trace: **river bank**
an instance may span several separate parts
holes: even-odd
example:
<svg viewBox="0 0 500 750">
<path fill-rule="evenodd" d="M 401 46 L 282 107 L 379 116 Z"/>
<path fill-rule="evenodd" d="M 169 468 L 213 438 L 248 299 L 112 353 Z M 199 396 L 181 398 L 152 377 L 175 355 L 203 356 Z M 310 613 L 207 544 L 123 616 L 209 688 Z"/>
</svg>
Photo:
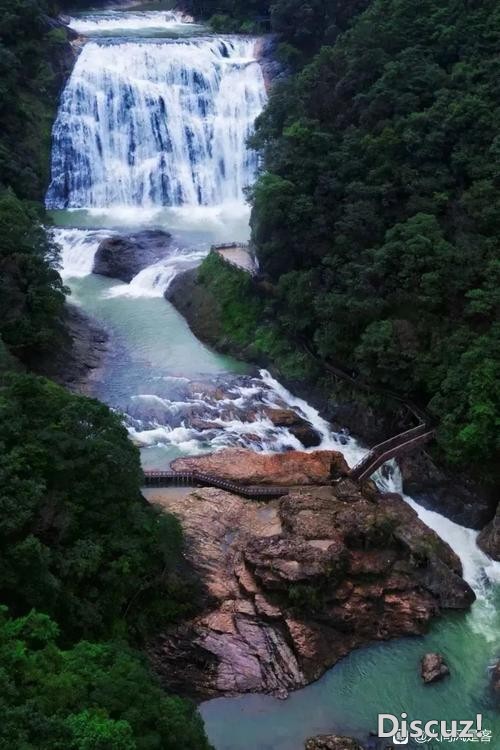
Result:
<svg viewBox="0 0 500 750">
<path fill-rule="evenodd" d="M 73 299 L 112 334 L 112 344 L 95 385 L 95 395 L 121 414 L 132 440 L 140 447 L 143 467 L 162 467 L 226 448 L 251 449 L 261 455 L 314 455 L 313 448 L 342 452 L 351 465 L 365 452 L 351 437 L 322 419 L 313 406 L 287 390 L 269 374 L 204 346 L 191 332 L 184 319 L 163 295 L 173 276 L 206 255 L 212 242 L 248 238 L 248 213 L 242 189 L 253 181 L 258 159 L 246 149 L 246 139 L 265 101 L 265 82 L 255 58 L 254 42 L 222 36 L 175 42 L 133 40 L 126 23 L 107 40 L 90 41 L 80 56 L 62 101 L 54 135 L 54 179 L 47 201 L 61 227 L 56 230 L 62 249 L 63 277 L 73 292 Z M 185 556 L 205 546 L 197 558 L 201 574 L 231 591 L 219 596 L 213 591 L 205 613 L 211 623 L 187 622 L 185 646 L 191 658 L 183 664 L 206 696 L 220 674 L 210 649 L 196 649 L 196 637 L 206 638 L 225 654 L 232 635 L 239 654 L 246 646 L 252 650 L 245 673 L 246 689 L 268 689 L 278 671 L 284 688 L 298 687 L 286 665 L 295 663 L 306 681 L 315 679 L 347 649 L 350 636 L 359 646 L 384 635 L 379 607 L 387 592 L 371 591 L 370 549 L 364 547 L 362 526 L 379 503 L 364 495 L 345 502 L 328 486 L 326 495 L 293 501 L 308 504 L 298 523 L 287 503 L 249 505 L 236 496 L 170 491 L 155 495 L 156 501 L 177 509 L 189 538 Z M 401 563 L 411 575 L 392 604 L 397 614 L 393 635 L 420 631 L 445 600 L 445 579 L 458 573 L 456 555 L 447 551 L 449 565 L 437 566 L 437 581 L 422 581 L 435 550 L 449 549 L 426 530 L 433 551 L 415 556 L 411 549 L 424 523 L 457 550 L 466 580 L 477 596 L 469 614 L 444 615 L 431 626 L 429 635 L 388 641 L 354 650 L 315 682 L 290 693 L 286 702 L 266 693 L 216 698 L 200 705 L 208 734 L 216 750 L 300 750 L 306 737 L 335 730 L 365 740 L 380 711 L 399 711 L 411 705 L 420 719 L 432 714 L 439 695 L 443 716 L 483 711 L 489 725 L 495 721 L 487 699 L 487 667 L 497 650 L 495 567 L 477 548 L 474 534 L 405 501 L 380 499 L 398 509 L 397 538 L 388 543 L 392 556 L 382 578 Z M 308 665 L 298 625 L 292 646 L 287 635 L 293 607 L 271 577 L 274 559 L 284 562 L 284 571 L 303 568 L 318 582 L 328 583 L 331 566 L 349 583 L 336 611 L 338 637 L 318 639 L 318 650 Z M 129 282 L 92 274 L 97 248 L 104 238 L 145 228 L 168 231 L 173 237 L 164 257 L 137 272 Z M 454 676 L 447 684 L 424 689 L 417 670 L 421 655 L 430 649 L 443 652 Z M 259 591 L 241 592 L 232 554 L 241 556 L 247 570 L 258 582 Z M 350 602 L 371 615 L 353 636 L 344 620 Z M 397 472 L 391 467 L 376 478 L 381 488 L 376 497 L 400 491 Z M 262 672 L 250 631 L 270 634 Z M 338 515 L 348 511 L 351 535 L 333 534 L 332 506 Z M 336 613 L 320 609 L 309 618 L 320 632 Z M 319 446 L 304 447 L 303 421 L 319 439 Z M 153 653 L 161 662 L 169 635 L 165 630 Z M 274 641 L 283 646 L 291 660 L 280 660 L 271 647 Z M 328 530 L 313 529 L 305 541 L 301 535 L 316 521 Z M 277 557 L 286 547 L 301 559 Z M 264 674 L 268 681 L 252 683 L 252 676 Z M 83 112 L 88 126 L 84 134 L 79 126 Z M 294 425 L 284 411 L 295 412 Z M 182 664 L 178 649 L 171 658 Z M 273 622 L 274 606 L 281 612 Z"/>
<path fill-rule="evenodd" d="M 416 513 L 396 494 L 379 493 L 371 482 L 361 487 L 347 478 L 322 487 L 305 475 L 306 483 L 279 500 L 258 503 L 220 490 L 199 489 L 181 498 L 153 490 L 147 492 L 150 502 L 156 502 L 180 519 L 186 537 L 186 556 L 207 592 L 210 604 L 197 618 L 160 634 L 150 648 L 151 659 L 167 688 L 203 698 L 263 691 L 284 698 L 293 690 L 318 679 L 327 669 L 357 648 L 370 642 L 425 633 L 431 620 L 445 610 L 468 609 L 475 597 L 471 589 L 461 578 L 461 563 L 449 546 L 419 520 Z M 241 478 L 241 464 L 248 468 L 248 480 L 276 485 L 284 476 L 279 464 L 293 457 L 296 473 L 287 480 L 298 482 L 302 460 L 305 472 L 318 454 L 275 454 L 264 473 L 259 453 L 223 451 L 212 459 L 225 465 L 232 478 Z M 176 460 L 177 468 L 207 470 L 211 456 Z M 332 453 L 328 460 L 343 461 L 340 453 Z"/>
<path fill-rule="evenodd" d="M 62 328 L 61 337 L 57 347 L 38 358 L 32 369 L 38 374 L 49 378 L 72 391 L 86 395 L 92 395 L 94 381 L 98 379 L 110 350 L 111 344 L 109 334 L 97 321 L 83 312 L 81 308 L 68 302 L 64 309 L 64 316 L 61 322 Z"/>
<path fill-rule="evenodd" d="M 217 350 L 267 368 L 291 390 L 315 406 L 322 416 L 340 429 L 346 430 L 365 445 L 373 445 L 410 427 L 414 418 L 403 405 L 394 402 L 383 407 L 378 398 L 369 400 L 364 392 L 319 370 L 315 361 L 309 361 L 303 378 L 294 378 L 281 370 L 279 363 L 259 350 L 251 343 L 240 343 L 228 334 L 220 299 L 216 292 L 217 280 L 195 268 L 176 276 L 166 291 L 166 297 L 184 317 L 197 337 Z M 496 536 L 489 524 L 494 519 L 498 504 L 498 499 L 493 489 L 482 487 L 467 474 L 443 468 L 425 449 L 402 458 L 398 462 L 402 475 L 404 492 L 414 497 L 426 508 L 437 511 L 456 522 L 475 529 L 491 529 L 484 533 L 485 549 L 500 559 L 500 548 L 491 538 Z M 240 277 L 245 284 L 255 284 L 241 272 L 220 262 L 212 265 L 211 274 L 219 273 L 220 282 L 224 281 L 224 274 Z M 256 281 L 256 294 L 260 294 L 257 287 L 266 285 Z"/>
</svg>

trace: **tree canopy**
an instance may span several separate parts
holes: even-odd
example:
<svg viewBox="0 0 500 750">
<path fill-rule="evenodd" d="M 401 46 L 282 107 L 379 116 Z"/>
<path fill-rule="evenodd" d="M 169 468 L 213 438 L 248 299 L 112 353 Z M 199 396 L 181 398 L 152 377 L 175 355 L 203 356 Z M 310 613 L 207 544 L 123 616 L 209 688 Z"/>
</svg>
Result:
<svg viewBox="0 0 500 750">
<path fill-rule="evenodd" d="M 297 324 L 323 357 L 334 357 L 370 379 L 376 385 L 388 387 L 428 408 L 439 424 L 438 441 L 448 459 L 493 478 L 498 455 L 498 416 L 500 403 L 499 242 L 500 203 L 499 78 L 500 8 L 494 0 L 480 2 L 461 0 L 374 0 L 332 47 L 322 47 L 298 73 L 276 86 L 258 125 L 253 144 L 263 150 L 265 169 L 253 192 L 253 237 L 262 266 L 276 285 L 272 319 L 280 321 L 282 335 L 293 337 Z"/>
<path fill-rule="evenodd" d="M 142 634 L 159 622 L 164 624 L 191 610 L 192 588 L 182 581 L 176 570 L 181 548 L 181 529 L 174 517 L 156 511 L 142 500 L 139 490 L 142 475 L 138 451 L 129 440 L 119 417 L 98 401 L 72 395 L 49 381 L 29 375 L 11 375 L 0 390 L 0 598 L 15 614 L 24 614 L 34 607 L 54 617 L 68 638 Z"/>
<path fill-rule="evenodd" d="M 9 618 L 5 607 L 0 609 L 0 746 L 20 750 L 211 750 L 204 734 L 202 722 L 193 705 L 176 697 L 166 695 L 151 675 L 143 660 L 122 642 L 93 643 L 84 640 L 64 651 L 57 645 L 58 627 L 48 616 L 33 611 L 21 618 Z"/>
</svg>

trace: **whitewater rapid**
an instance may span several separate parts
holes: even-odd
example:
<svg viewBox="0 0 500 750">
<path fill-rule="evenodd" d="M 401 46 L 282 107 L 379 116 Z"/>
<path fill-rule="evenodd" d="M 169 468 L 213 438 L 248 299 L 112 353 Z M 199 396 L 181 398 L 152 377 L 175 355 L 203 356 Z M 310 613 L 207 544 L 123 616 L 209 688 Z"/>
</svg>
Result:
<svg viewBox="0 0 500 750">
<path fill-rule="evenodd" d="M 194 30 L 195 26 L 190 18 L 181 12 L 173 11 L 140 11 L 107 10 L 93 13 L 87 13 L 83 16 L 69 17 L 69 27 L 78 34 L 86 36 L 105 35 L 116 33 L 129 34 L 152 34 L 166 32 L 186 33 Z"/>
</svg>

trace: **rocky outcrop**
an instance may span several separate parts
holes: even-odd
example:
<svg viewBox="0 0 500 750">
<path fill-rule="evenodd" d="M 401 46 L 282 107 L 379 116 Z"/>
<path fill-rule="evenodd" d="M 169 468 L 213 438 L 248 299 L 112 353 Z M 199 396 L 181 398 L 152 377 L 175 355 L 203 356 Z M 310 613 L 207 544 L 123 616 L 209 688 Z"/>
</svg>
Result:
<svg viewBox="0 0 500 750">
<path fill-rule="evenodd" d="M 36 373 L 47 377 L 75 392 L 90 394 L 92 390 L 92 383 L 102 364 L 108 349 L 109 334 L 91 318 L 74 305 L 67 303 L 64 310 L 63 327 L 63 334 L 56 348 L 42 356 L 37 356 L 36 360 L 29 365 Z"/>
<path fill-rule="evenodd" d="M 424 655 L 421 662 L 421 676 L 424 683 L 427 684 L 442 680 L 446 676 L 450 675 L 450 671 L 442 655 L 438 653 L 431 652 Z"/>
<path fill-rule="evenodd" d="M 225 335 L 219 313 L 218 303 L 211 291 L 198 280 L 198 269 L 194 268 L 178 274 L 172 281 L 165 292 L 165 296 L 186 320 L 196 337 L 203 342 L 215 347 L 219 351 L 243 356 L 240 348 L 233 342 L 228 340 Z"/>
<path fill-rule="evenodd" d="M 415 498 L 420 504 L 429 509 L 437 511 L 459 524 L 476 529 L 482 529 L 494 516 L 498 501 L 493 491 L 479 486 L 477 482 L 465 476 L 452 475 L 439 468 L 425 451 L 420 451 L 413 454 L 403 457 L 398 460 L 403 480 L 403 489 L 405 493 Z M 500 538 L 498 549 L 500 553 Z"/>
<path fill-rule="evenodd" d="M 277 35 L 270 35 L 262 36 L 258 38 L 255 46 L 255 55 L 261 67 L 267 92 L 269 93 L 273 83 L 277 80 L 281 80 L 289 76 L 290 70 L 277 60 L 277 49 L 279 42 Z"/>
<path fill-rule="evenodd" d="M 142 270 L 163 258 L 167 255 L 171 239 L 171 234 L 160 230 L 146 230 L 128 235 L 113 236 L 105 239 L 99 244 L 94 261 L 93 273 L 117 279 L 127 283 Z"/>
<path fill-rule="evenodd" d="M 496 515 L 490 523 L 486 525 L 479 535 L 477 542 L 479 547 L 487 554 L 495 560 L 500 561 L 500 505 L 497 509 Z"/>
<path fill-rule="evenodd" d="M 445 608 L 468 609 L 475 595 L 461 577 L 461 563 L 453 551 L 419 520 L 415 512 L 397 495 L 380 495 L 370 482 L 361 488 L 345 477 L 332 486 L 299 489 L 286 497 L 266 503 L 250 501 L 217 489 L 201 489 L 181 498 L 154 490 L 148 497 L 179 517 L 185 536 L 185 555 L 206 587 L 208 604 L 204 612 L 181 626 L 168 628 L 149 646 L 150 658 L 166 687 L 202 698 L 216 695 L 263 691 L 284 697 L 287 693 L 316 679 L 351 650 L 369 642 L 425 632 L 429 622 Z"/>
<path fill-rule="evenodd" d="M 355 740 L 351 738 L 334 735 L 321 735 L 316 737 L 308 739 L 305 744 L 305 750 L 363 750 L 361 745 Z"/>
<path fill-rule="evenodd" d="M 306 420 L 302 419 L 296 412 L 290 409 L 265 407 L 263 413 L 275 426 L 287 428 L 300 442 L 305 448 L 316 447 L 321 443 L 321 437 Z"/>
<path fill-rule="evenodd" d="M 236 481 L 248 485 L 259 484 L 285 486 L 317 485 L 328 484 L 335 478 L 348 473 L 349 469 L 342 454 L 336 451 L 326 450 L 308 453 L 297 451 L 275 454 L 256 453 L 250 450 L 238 448 L 229 448 L 217 452 L 195 457 L 178 458 L 171 465 L 175 471 L 195 471 L 216 475 L 224 479 Z"/>
</svg>

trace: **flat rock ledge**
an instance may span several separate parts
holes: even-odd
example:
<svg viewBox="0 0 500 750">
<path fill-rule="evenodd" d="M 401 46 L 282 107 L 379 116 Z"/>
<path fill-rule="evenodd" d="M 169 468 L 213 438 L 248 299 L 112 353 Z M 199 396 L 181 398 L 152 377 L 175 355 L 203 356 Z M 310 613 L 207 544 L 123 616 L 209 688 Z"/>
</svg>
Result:
<svg viewBox="0 0 500 750">
<path fill-rule="evenodd" d="M 331 486 L 302 488 L 271 502 L 256 502 L 216 489 L 198 489 L 185 497 L 159 490 L 148 497 L 179 518 L 185 534 L 185 556 L 206 588 L 205 611 L 180 626 L 168 627 L 148 647 L 150 659 L 166 688 L 200 699 L 251 692 L 266 692 L 285 698 L 290 691 L 312 682 L 353 649 L 375 641 L 424 633 L 430 621 L 446 609 L 468 609 L 475 595 L 461 576 L 461 563 L 451 548 L 419 520 L 416 513 L 396 494 L 379 494 L 370 482 L 361 488 L 346 477 Z"/>
<path fill-rule="evenodd" d="M 363 750 L 361 745 L 357 741 L 352 738 L 334 735 L 321 735 L 316 737 L 308 739 L 305 744 L 305 750 Z"/>
<path fill-rule="evenodd" d="M 171 465 L 174 471 L 197 471 L 203 473 L 212 474 L 227 480 L 238 482 L 245 485 L 268 485 L 287 486 L 328 484 L 334 479 L 349 474 L 349 468 L 342 454 L 338 451 L 324 450 L 310 452 L 294 451 L 276 454 L 257 453 L 243 448 L 230 448 L 200 456 L 175 459 Z"/>
</svg>

